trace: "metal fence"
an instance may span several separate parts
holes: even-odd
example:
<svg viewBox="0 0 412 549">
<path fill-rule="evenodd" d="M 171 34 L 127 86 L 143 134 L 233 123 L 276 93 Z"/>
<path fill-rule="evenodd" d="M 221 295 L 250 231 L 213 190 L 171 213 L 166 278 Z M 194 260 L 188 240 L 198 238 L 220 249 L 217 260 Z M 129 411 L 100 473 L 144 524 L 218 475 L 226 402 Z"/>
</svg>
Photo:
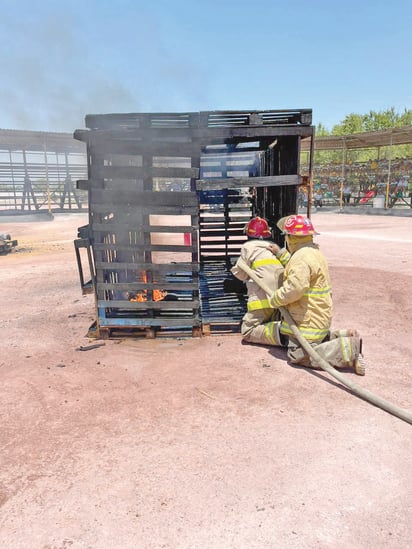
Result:
<svg viewBox="0 0 412 549">
<path fill-rule="evenodd" d="M 76 181 L 87 179 L 88 167 L 86 145 L 76 139 L 69 133 L 39 132 L 12 130 L 0 130 L 0 215 L 17 213 L 42 212 L 76 211 L 88 208 L 88 196 L 86 191 L 77 188 Z M 366 161 L 356 161 L 353 150 L 350 155 L 344 155 L 344 162 L 320 162 L 315 154 L 313 164 L 313 194 L 321 197 L 324 204 L 339 204 L 343 201 L 352 205 L 371 204 L 376 197 L 384 196 L 387 207 L 410 207 L 412 187 L 412 158 L 379 159 Z M 160 177 L 153 181 L 159 191 L 169 189 L 170 181 Z M 303 154 L 300 175 L 308 175 L 312 166 L 305 165 L 307 160 Z M 299 196 L 301 206 L 307 199 L 303 189 Z M 322 151 L 321 138 L 315 140 L 315 147 Z M 348 188 L 351 192 L 348 200 Z M 346 198 L 342 197 L 346 189 Z M 332 143 L 329 147 L 337 146 Z M 373 135 L 383 132 L 374 132 Z"/>
<path fill-rule="evenodd" d="M 366 162 L 351 161 L 341 164 L 331 162 L 323 163 L 317 163 L 315 158 L 313 173 L 313 195 L 322 200 L 324 204 L 338 204 L 342 201 L 347 205 L 372 205 L 374 198 L 383 197 L 385 205 L 389 208 L 396 207 L 411 207 L 412 180 L 412 159 L 404 158 L 396 158 L 390 162 L 388 159 L 364 161 Z M 301 165 L 301 173 L 308 173 L 308 166 Z M 301 206 L 306 198 L 305 193 L 301 193 L 300 198 Z"/>
<path fill-rule="evenodd" d="M 87 162 L 86 149 L 84 145 L 74 140 L 71 134 L 57 134 L 42 132 L 30 132 L 11 130 L 0 130 L 0 213 L 16 213 L 42 211 L 55 212 L 65 210 L 79 210 L 87 206 L 87 193 L 77 190 L 76 181 L 87 177 Z"/>
</svg>

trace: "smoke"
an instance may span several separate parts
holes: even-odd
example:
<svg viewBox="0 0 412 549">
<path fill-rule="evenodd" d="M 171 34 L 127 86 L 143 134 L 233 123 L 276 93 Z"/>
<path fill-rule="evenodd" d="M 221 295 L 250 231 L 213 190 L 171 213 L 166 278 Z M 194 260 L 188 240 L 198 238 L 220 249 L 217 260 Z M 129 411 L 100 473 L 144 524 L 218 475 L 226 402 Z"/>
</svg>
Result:
<svg viewBox="0 0 412 549">
<path fill-rule="evenodd" d="M 165 35 L 151 15 L 134 13 L 113 22 L 107 13 L 95 14 L 88 3 L 68 2 L 72 9 L 68 11 L 66 3 L 43 3 L 26 4 L 26 18 L 11 10 L 12 3 L 8 4 L 10 9 L 0 22 L 0 45 L 2 52 L 0 59 L 0 72 L 2 80 L 0 91 L 0 128 L 72 132 L 72 130 L 84 127 L 84 115 L 96 113 L 183 110 L 199 110 L 199 105 L 204 101 L 205 77 L 186 56 L 181 56 L 168 45 L 175 37 Z"/>
<path fill-rule="evenodd" d="M 9 28 L 8 33 L 12 35 L 13 39 L 6 55 L 2 55 L 0 61 L 0 72 L 3 82 L 0 91 L 0 103 L 3 110 L 0 126 L 9 128 L 54 131 L 71 131 L 78 127 L 83 127 L 85 113 L 109 109 L 120 110 L 140 107 L 133 93 L 120 83 L 116 82 L 107 74 L 92 63 L 87 53 L 87 45 L 84 39 L 79 39 L 73 34 L 74 22 L 64 25 L 55 17 L 50 17 L 39 26 L 27 27 L 23 32 L 15 32 Z"/>
</svg>

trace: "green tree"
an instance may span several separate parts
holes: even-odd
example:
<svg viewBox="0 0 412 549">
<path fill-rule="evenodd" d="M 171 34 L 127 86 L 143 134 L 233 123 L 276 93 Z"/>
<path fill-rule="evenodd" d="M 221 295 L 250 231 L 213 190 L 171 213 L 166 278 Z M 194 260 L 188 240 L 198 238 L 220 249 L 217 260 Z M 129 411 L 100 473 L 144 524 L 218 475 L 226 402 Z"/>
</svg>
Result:
<svg viewBox="0 0 412 549">
<path fill-rule="evenodd" d="M 317 124 L 315 136 L 320 137 L 331 135 L 338 136 L 382 130 L 398 127 L 412 125 L 412 110 L 405 109 L 401 112 L 397 112 L 394 107 L 381 111 L 370 111 L 366 114 L 360 114 L 352 113 L 347 115 L 341 123 L 334 125 L 331 132 L 321 123 Z M 391 158 L 393 162 L 392 172 L 396 174 L 396 160 L 412 159 L 412 144 L 382 147 L 378 148 L 349 150 L 346 153 L 346 160 L 345 179 L 351 178 L 352 168 L 356 163 L 365 163 L 364 170 L 371 169 L 365 164 L 374 161 L 384 161 Z M 319 180 L 321 173 L 333 174 L 327 178 L 339 184 L 342 167 L 343 155 L 341 150 L 316 150 L 314 156 L 315 179 Z M 368 180 L 360 181 L 359 177 L 355 177 L 355 183 L 368 185 Z M 306 166 L 308 161 L 306 157 L 302 157 L 302 163 Z M 385 179 L 386 173 L 379 174 L 381 178 Z"/>
<path fill-rule="evenodd" d="M 369 111 L 369 113 L 363 115 L 352 113 L 346 116 L 343 121 L 332 127 L 332 135 L 350 135 L 356 133 L 376 131 L 388 129 L 412 124 L 412 110 L 408 110 L 406 109 L 401 113 L 396 112 L 395 108 L 392 107 L 383 111 Z"/>
<path fill-rule="evenodd" d="M 343 121 L 332 128 L 332 135 L 346 135 L 350 134 L 359 133 L 365 131 L 364 126 L 364 116 L 358 114 L 352 113 L 347 115 Z"/>
<path fill-rule="evenodd" d="M 382 111 L 370 111 L 366 114 L 360 114 L 352 113 L 347 115 L 343 121 L 333 127 L 330 133 L 322 123 L 317 124 L 315 135 L 318 137 L 330 135 L 340 136 L 358 133 L 376 131 L 409 125 L 412 125 L 412 110 L 405 109 L 400 113 L 396 112 L 395 108 L 392 107 Z M 412 144 L 407 145 L 393 146 L 390 152 L 390 147 L 382 147 L 380 151 L 380 158 L 388 158 L 390 153 L 393 158 L 411 158 L 412 154 Z M 314 161 L 319 164 L 332 163 L 341 163 L 341 151 L 316 151 Z M 366 161 L 376 159 L 377 153 L 377 149 L 360 149 L 356 151 L 350 151 L 350 157 L 352 161 Z"/>
<path fill-rule="evenodd" d="M 319 123 L 316 127 L 315 137 L 316 136 L 326 136 L 330 135 L 330 131 L 321 123 Z"/>
</svg>

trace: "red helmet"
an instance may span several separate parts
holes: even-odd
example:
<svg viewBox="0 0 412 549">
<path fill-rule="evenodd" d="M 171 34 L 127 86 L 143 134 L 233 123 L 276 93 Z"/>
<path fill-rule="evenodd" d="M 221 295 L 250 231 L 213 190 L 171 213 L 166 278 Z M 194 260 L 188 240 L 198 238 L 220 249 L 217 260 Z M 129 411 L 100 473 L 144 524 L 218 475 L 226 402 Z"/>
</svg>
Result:
<svg viewBox="0 0 412 549">
<path fill-rule="evenodd" d="M 307 236 L 317 234 L 319 234 L 314 228 L 312 223 L 310 219 L 305 217 L 301 215 L 291 215 L 284 218 L 280 219 L 277 225 L 282 231 L 284 235 L 285 234 L 297 236 Z"/>
<path fill-rule="evenodd" d="M 271 238 L 271 232 L 268 225 L 267 221 L 264 219 L 259 217 L 255 217 L 248 222 L 245 227 L 245 231 L 246 235 L 252 238 Z"/>
</svg>

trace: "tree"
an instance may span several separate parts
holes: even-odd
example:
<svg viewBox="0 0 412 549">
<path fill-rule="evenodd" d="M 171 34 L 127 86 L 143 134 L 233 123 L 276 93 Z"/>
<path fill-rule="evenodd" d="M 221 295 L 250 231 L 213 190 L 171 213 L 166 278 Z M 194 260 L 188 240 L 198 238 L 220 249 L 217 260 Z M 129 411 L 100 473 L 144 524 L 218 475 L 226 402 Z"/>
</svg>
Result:
<svg viewBox="0 0 412 549">
<path fill-rule="evenodd" d="M 352 113 L 346 116 L 344 120 L 332 128 L 332 135 L 349 135 L 355 133 L 367 132 L 383 130 L 412 124 L 412 110 L 405 109 L 403 113 L 397 113 L 394 107 L 392 107 L 383 111 L 369 111 L 369 113 L 361 115 Z"/>
<path fill-rule="evenodd" d="M 397 177 L 396 164 L 402 164 L 403 159 L 412 159 L 412 144 L 401 145 L 367 149 L 347 150 L 345 156 L 346 170 L 342 170 L 343 155 L 341 150 L 316 150 L 314 156 L 314 168 L 317 180 L 322 177 L 320 173 L 328 173 L 327 181 L 334 181 L 338 186 L 342 173 L 345 173 L 345 180 L 352 178 L 359 188 L 369 185 L 368 177 L 385 179 L 387 172 L 387 166 L 383 167 L 384 171 L 379 172 L 379 167 L 371 171 L 371 167 L 378 161 L 384 164 L 390 156 L 392 163 L 392 173 Z M 343 121 L 333 127 L 331 132 L 321 123 L 317 124 L 315 136 L 319 137 L 331 135 L 340 136 L 388 129 L 398 127 L 412 125 L 412 110 L 404 109 L 403 113 L 397 111 L 392 107 L 382 111 L 370 111 L 366 114 L 349 113 Z M 354 175 L 356 164 L 366 173 L 362 177 Z M 308 162 L 302 158 L 303 163 Z M 400 174 L 404 173 L 400 168 Z"/>
<path fill-rule="evenodd" d="M 316 126 L 316 130 L 315 135 L 318 136 L 325 136 L 330 135 L 330 133 L 328 129 L 321 123 L 320 123 Z"/>
<path fill-rule="evenodd" d="M 365 131 L 364 126 L 364 116 L 358 114 L 352 113 L 347 115 L 343 121 L 337 125 L 333 126 L 332 131 L 332 135 L 346 135 L 350 134 L 359 133 Z"/>
<path fill-rule="evenodd" d="M 316 136 L 336 135 L 350 135 L 357 133 L 376 131 L 409 125 L 412 125 L 412 110 L 405 109 L 400 113 L 396 112 L 395 108 L 391 107 L 383 111 L 370 111 L 366 114 L 360 114 L 352 113 L 347 115 L 343 121 L 333 127 L 330 133 L 322 123 L 319 123 L 316 129 Z M 328 163 L 337 163 L 341 162 L 341 152 L 337 151 L 316 151 L 315 156 L 315 163 L 321 164 Z M 376 159 L 376 149 L 360 149 L 356 151 L 350 151 L 350 160 L 364 162 L 370 160 Z M 392 158 L 411 158 L 412 154 L 412 144 L 396 146 L 392 147 L 391 154 Z M 383 147 L 380 152 L 380 158 L 388 157 L 389 153 L 389 147 Z"/>
</svg>

